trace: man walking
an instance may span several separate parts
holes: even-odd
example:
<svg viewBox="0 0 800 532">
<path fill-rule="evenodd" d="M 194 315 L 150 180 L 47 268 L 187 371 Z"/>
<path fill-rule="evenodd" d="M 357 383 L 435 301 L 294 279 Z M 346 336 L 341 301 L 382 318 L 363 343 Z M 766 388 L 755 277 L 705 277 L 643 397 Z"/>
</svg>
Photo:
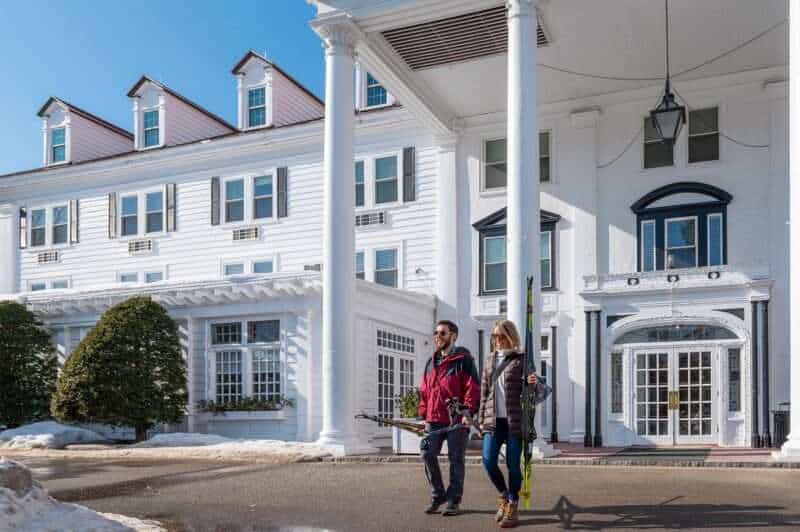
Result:
<svg viewBox="0 0 800 532">
<path fill-rule="evenodd" d="M 426 420 L 426 431 L 430 433 L 427 446 L 421 452 L 427 477 L 432 489 L 432 499 L 425 512 L 430 514 L 436 513 L 441 505 L 448 502 L 443 515 L 457 515 L 463 491 L 465 472 L 465 456 L 469 433 L 468 428 L 445 429 L 462 420 L 452 419 L 448 402 L 454 399 L 465 406 L 471 415 L 477 412 L 480 400 L 480 386 L 475 361 L 467 349 L 455 346 L 459 328 L 451 321 L 443 320 L 437 323 L 434 333 L 435 351 L 426 364 L 420 388 L 420 402 L 418 414 Z M 448 489 L 444 489 L 438 458 L 443 441 L 447 441 L 448 457 L 450 464 Z"/>
</svg>

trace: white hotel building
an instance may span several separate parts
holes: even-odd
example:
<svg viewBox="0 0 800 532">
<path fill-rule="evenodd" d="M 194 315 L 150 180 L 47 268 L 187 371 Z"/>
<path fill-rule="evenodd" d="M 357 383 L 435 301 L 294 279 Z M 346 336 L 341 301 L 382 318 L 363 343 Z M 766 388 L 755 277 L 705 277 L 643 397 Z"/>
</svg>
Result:
<svg viewBox="0 0 800 532">
<path fill-rule="evenodd" d="M 485 358 L 493 321 L 507 315 L 522 325 L 525 276 L 535 274 L 539 368 L 556 390 L 539 417 L 545 439 L 607 446 L 704 443 L 725 446 L 779 446 L 786 403 L 793 401 L 795 430 L 783 453 L 800 452 L 800 324 L 789 303 L 800 298 L 797 219 L 788 214 L 800 211 L 797 183 L 789 184 L 789 129 L 800 128 L 800 116 L 789 118 L 789 38 L 799 41 L 800 25 L 790 25 L 788 0 L 672 0 L 669 9 L 672 84 L 686 111 L 686 122 L 674 146 L 660 142 L 647 117 L 664 93 L 665 17 L 661 1 L 497 0 L 316 0 L 317 17 L 310 23 L 325 45 L 325 104 L 267 58 L 249 51 L 233 69 L 230 97 L 238 102 L 235 125 L 227 122 L 154 79 L 142 77 L 129 92 L 133 120 L 122 129 L 54 96 L 42 108 L 43 167 L 0 177 L 0 292 L 42 314 L 65 358 L 106 309 L 134 294 L 149 294 L 179 322 L 186 353 L 190 397 L 185 430 L 229 435 L 326 442 L 349 452 L 385 441 L 386 429 L 353 421 L 359 410 L 392 416 L 394 396 L 417 383 L 431 349 L 430 332 L 436 319 L 451 318 L 461 327 L 459 343 Z M 294 401 L 282 410 L 212 415 L 196 407 L 201 400 L 228 401 L 247 396 Z"/>
</svg>

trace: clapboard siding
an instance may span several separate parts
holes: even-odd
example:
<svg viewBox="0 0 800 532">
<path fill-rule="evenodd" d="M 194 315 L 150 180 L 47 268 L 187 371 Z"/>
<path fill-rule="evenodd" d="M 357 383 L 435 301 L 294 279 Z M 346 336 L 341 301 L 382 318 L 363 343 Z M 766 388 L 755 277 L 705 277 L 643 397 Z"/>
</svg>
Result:
<svg viewBox="0 0 800 532">
<path fill-rule="evenodd" d="M 70 141 L 71 159 L 74 163 L 132 151 L 134 147 L 132 139 L 119 134 L 82 117 L 76 113 L 71 113 L 70 124 Z"/>
<path fill-rule="evenodd" d="M 324 108 L 322 104 L 300 88 L 277 70 L 272 69 L 273 125 L 278 126 L 300 122 L 322 117 L 324 113 Z"/>
<path fill-rule="evenodd" d="M 168 93 L 165 96 L 165 145 L 177 145 L 230 133 L 231 129 L 227 128 L 217 121 Z"/>
</svg>

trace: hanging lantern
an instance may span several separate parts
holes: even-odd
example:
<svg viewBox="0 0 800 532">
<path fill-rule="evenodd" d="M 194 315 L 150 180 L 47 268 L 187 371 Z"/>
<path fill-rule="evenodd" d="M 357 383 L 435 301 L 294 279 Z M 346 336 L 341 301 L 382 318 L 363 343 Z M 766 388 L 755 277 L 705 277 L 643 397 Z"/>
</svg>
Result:
<svg viewBox="0 0 800 532">
<path fill-rule="evenodd" d="M 685 107 L 678 105 L 675 101 L 675 97 L 670 88 L 669 49 L 669 23 L 668 0 L 665 0 L 665 56 L 666 74 L 664 94 L 660 103 L 655 109 L 651 110 L 650 115 L 653 126 L 663 143 L 673 144 L 678 137 L 682 126 L 685 122 Z"/>
</svg>

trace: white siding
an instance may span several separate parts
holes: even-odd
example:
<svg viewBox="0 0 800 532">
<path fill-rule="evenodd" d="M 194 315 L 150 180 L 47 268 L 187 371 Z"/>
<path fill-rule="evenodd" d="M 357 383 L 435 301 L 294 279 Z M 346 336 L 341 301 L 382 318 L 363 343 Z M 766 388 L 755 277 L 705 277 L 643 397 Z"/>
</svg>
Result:
<svg viewBox="0 0 800 532">
<path fill-rule="evenodd" d="M 272 68 L 272 109 L 273 125 L 278 126 L 305 121 L 322 117 L 324 113 L 324 107 L 319 101 L 312 97 L 281 73 Z"/>
<path fill-rule="evenodd" d="M 133 140 L 97 124 L 80 116 L 75 113 L 71 113 L 70 132 L 71 154 L 71 161 L 76 162 L 90 160 L 121 153 L 133 151 Z"/>
</svg>

